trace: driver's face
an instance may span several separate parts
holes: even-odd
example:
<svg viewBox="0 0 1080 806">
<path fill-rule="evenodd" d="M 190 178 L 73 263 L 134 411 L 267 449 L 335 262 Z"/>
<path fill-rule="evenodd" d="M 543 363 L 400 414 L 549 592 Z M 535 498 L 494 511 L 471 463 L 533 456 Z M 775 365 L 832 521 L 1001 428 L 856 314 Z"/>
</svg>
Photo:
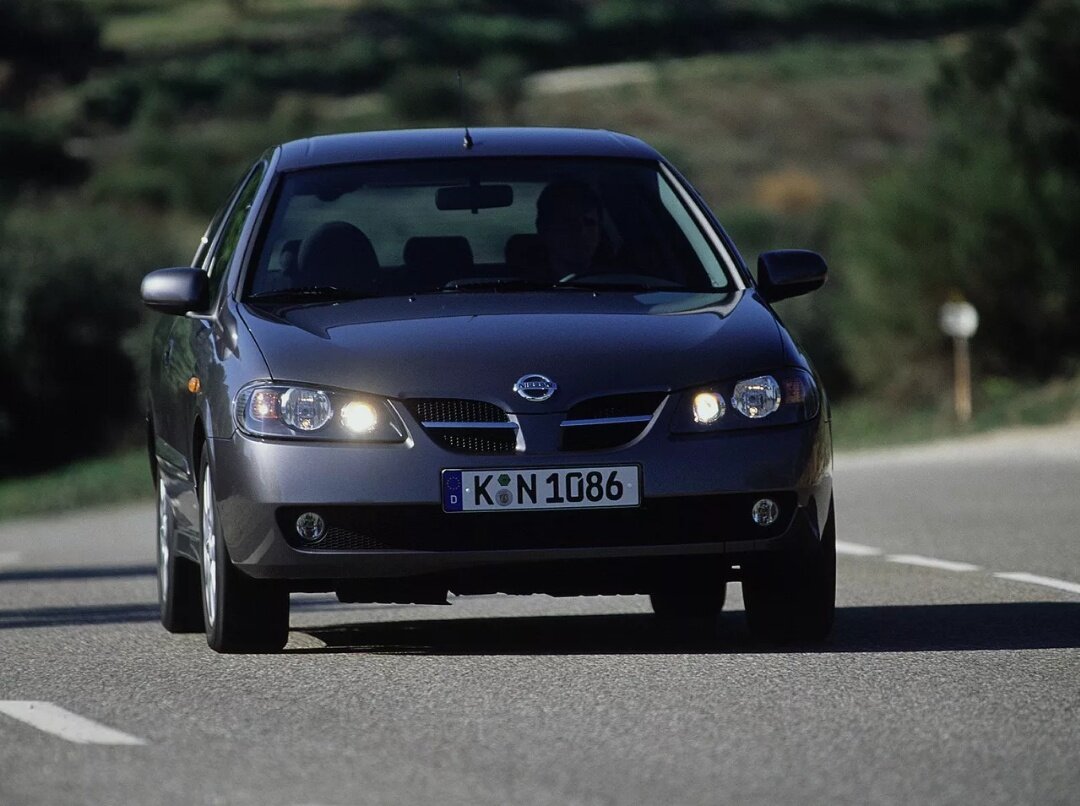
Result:
<svg viewBox="0 0 1080 806">
<path fill-rule="evenodd" d="M 569 200 L 547 217 L 541 234 L 547 245 L 550 255 L 559 263 L 586 268 L 590 265 L 599 244 L 600 234 L 599 214 L 595 207 L 582 200 Z"/>
</svg>

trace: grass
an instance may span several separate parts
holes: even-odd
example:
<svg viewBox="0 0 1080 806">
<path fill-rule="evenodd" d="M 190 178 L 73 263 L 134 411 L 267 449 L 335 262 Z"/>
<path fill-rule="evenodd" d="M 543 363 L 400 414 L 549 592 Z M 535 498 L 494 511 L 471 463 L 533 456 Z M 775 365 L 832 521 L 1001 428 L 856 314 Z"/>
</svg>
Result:
<svg viewBox="0 0 1080 806">
<path fill-rule="evenodd" d="M 807 184 L 817 185 L 820 201 L 858 201 L 869 180 L 923 147 L 931 129 L 924 88 L 936 73 L 938 59 L 949 45 L 941 40 L 880 43 L 798 43 L 752 53 L 703 56 L 657 63 L 656 80 L 618 87 L 531 95 L 518 112 L 523 123 L 607 128 L 631 133 L 658 147 L 691 179 L 717 213 L 740 206 L 755 206 L 786 213 L 785 198 L 798 198 Z M 793 176 L 797 186 L 787 195 L 775 186 L 789 184 Z"/>
<path fill-rule="evenodd" d="M 123 502 L 152 501 L 154 496 L 146 452 L 144 450 L 131 450 L 111 456 L 78 462 L 44 474 L 0 481 L 0 520 L 101 506 Z"/>
<path fill-rule="evenodd" d="M 981 383 L 974 397 L 972 421 L 965 424 L 958 423 L 952 410 L 951 398 L 936 406 L 899 409 L 891 402 L 879 400 L 849 400 L 833 407 L 833 433 L 836 449 L 842 451 L 923 442 L 986 432 L 1006 427 L 1050 425 L 1080 419 L 1080 375 L 1073 379 L 1052 381 L 1046 384 L 1033 386 L 1010 380 L 997 378 L 987 379 Z"/>
<path fill-rule="evenodd" d="M 833 436 L 838 452 L 916 443 L 986 432 L 1005 427 L 1047 425 L 1080 419 L 1080 376 L 1031 388 L 1010 380 L 992 379 L 983 383 L 977 396 L 973 421 L 963 426 L 957 424 L 948 405 L 897 411 L 881 401 L 861 400 L 847 401 L 833 408 Z M 121 503 L 151 502 L 154 498 L 145 451 L 131 450 L 108 457 L 84 461 L 38 476 L 0 481 L 0 521 L 4 520 Z"/>
</svg>

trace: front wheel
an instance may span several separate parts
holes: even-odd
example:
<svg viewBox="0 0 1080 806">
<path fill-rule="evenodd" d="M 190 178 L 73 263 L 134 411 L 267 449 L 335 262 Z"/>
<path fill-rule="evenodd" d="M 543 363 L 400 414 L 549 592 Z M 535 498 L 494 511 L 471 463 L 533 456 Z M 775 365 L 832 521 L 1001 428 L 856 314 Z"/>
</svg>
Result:
<svg viewBox="0 0 1080 806">
<path fill-rule="evenodd" d="M 829 634 L 833 625 L 835 602 L 836 546 L 834 507 L 830 499 L 828 516 L 818 546 L 809 554 L 789 562 L 750 574 L 743 582 L 743 593 L 748 624 L 754 636 L 769 641 L 823 641 Z"/>
<path fill-rule="evenodd" d="M 208 645 L 217 652 L 226 653 L 243 652 L 272 652 L 283 648 L 288 638 L 289 602 L 287 589 L 248 577 L 234 567 L 228 555 L 218 517 L 211 470 L 204 450 L 200 475 L 201 547 L 201 568 L 203 612 Z"/>
</svg>

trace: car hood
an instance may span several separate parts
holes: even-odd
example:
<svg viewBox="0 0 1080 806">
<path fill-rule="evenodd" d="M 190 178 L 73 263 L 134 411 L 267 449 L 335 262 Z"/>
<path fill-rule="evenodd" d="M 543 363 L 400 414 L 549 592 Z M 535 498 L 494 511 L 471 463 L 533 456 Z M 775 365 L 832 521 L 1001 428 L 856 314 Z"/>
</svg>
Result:
<svg viewBox="0 0 1080 806">
<path fill-rule="evenodd" d="M 287 306 L 242 306 L 242 317 L 262 351 L 274 379 L 351 389 L 395 398 L 450 397 L 488 400 L 516 412 L 536 412 L 538 403 L 524 401 L 512 392 L 513 383 L 526 374 L 543 374 L 558 384 L 558 393 L 544 405 L 546 411 L 559 411 L 586 397 L 639 390 L 676 390 L 772 370 L 785 362 L 778 320 L 753 290 L 716 294 L 657 292 L 643 294 L 567 292 L 523 293 L 453 293 Z"/>
</svg>

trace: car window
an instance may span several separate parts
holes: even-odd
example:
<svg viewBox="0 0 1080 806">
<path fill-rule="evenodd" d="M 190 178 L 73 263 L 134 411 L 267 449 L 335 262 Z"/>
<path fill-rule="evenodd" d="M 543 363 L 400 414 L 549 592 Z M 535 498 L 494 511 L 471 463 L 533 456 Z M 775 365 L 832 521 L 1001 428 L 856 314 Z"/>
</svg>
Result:
<svg viewBox="0 0 1080 806">
<path fill-rule="evenodd" d="M 508 281 L 556 282 L 565 279 L 631 287 L 648 286 L 712 290 L 727 290 L 732 282 L 709 241 L 655 162 L 606 159 L 469 159 L 323 167 L 284 176 L 249 280 L 248 295 L 267 294 L 282 289 L 328 287 L 353 290 L 362 295 L 394 295 L 482 286 L 486 282 Z"/>
<path fill-rule="evenodd" d="M 253 168 L 237 195 L 236 200 L 221 229 L 221 234 L 214 248 L 213 256 L 203 265 L 209 276 L 210 290 L 210 298 L 215 299 L 239 242 L 240 235 L 254 199 L 262 180 L 266 167 L 265 163 L 260 163 Z"/>
</svg>

